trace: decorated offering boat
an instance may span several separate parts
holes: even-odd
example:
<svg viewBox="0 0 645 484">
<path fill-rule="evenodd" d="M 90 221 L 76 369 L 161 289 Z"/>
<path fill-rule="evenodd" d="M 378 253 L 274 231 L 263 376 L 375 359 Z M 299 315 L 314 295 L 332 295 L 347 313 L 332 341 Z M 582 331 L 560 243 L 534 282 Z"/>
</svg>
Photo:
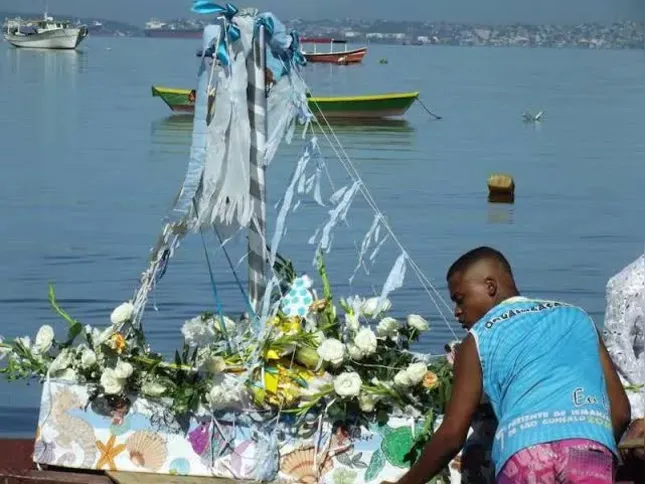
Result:
<svg viewBox="0 0 645 484">
<path fill-rule="evenodd" d="M 44 383 L 33 457 L 35 463 L 72 469 L 206 476 L 263 481 L 353 483 L 395 480 L 405 473 L 441 419 L 451 389 L 452 367 L 443 354 L 436 358 L 414 354 L 409 348 L 429 326 L 425 318 L 410 313 L 403 322 L 392 317 L 388 294 L 402 286 L 406 271 L 412 271 L 441 312 L 437 293 L 397 239 L 356 171 L 347 169 L 352 181 L 324 201 L 321 184 L 325 164 L 312 130 L 305 130 L 304 146 L 279 205 L 274 234 L 266 236 L 265 172 L 283 138 L 288 139 L 295 123 L 314 123 L 300 69 L 306 61 L 299 52 L 296 32 L 288 32 L 274 15 L 198 1 L 192 7 L 198 13 L 218 13 L 218 21 L 204 29 L 203 48 L 212 50 L 217 62 L 204 57 L 200 66 L 193 127 L 193 140 L 186 175 L 132 299 L 115 308 L 106 327 L 85 326 L 61 307 L 51 286 L 48 299 L 67 331 L 42 326 L 33 340 L 24 337 L 0 343 L 5 365 L 1 371 L 10 379 L 37 377 Z M 231 271 L 247 304 L 244 315 L 234 320 L 223 312 L 205 243 L 204 248 L 214 296 L 214 311 L 198 314 L 182 326 L 183 344 L 169 361 L 150 347 L 141 323 L 149 296 L 162 277 L 184 236 L 214 231 L 220 241 L 248 235 L 248 286 L 244 288 L 232 263 Z M 338 298 L 334 293 L 322 256 L 329 253 L 334 229 L 345 220 L 353 200 L 360 195 L 373 202 L 375 217 L 361 245 L 356 272 L 374 261 L 383 243 L 394 240 L 399 253 L 378 296 Z M 291 262 L 278 253 L 289 214 L 306 197 L 328 210 L 328 217 L 312 237 L 317 280 L 296 272 Z M 459 463 L 455 461 L 439 480 L 459 482 Z M 218 95 L 211 116 L 208 93 L 217 87 Z"/>
</svg>

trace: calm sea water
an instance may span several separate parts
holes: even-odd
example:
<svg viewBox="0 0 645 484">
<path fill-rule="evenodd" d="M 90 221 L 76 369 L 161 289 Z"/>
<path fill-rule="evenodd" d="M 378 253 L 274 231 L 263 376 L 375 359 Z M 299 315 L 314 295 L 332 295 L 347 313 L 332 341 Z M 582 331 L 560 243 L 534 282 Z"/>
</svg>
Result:
<svg viewBox="0 0 645 484">
<path fill-rule="evenodd" d="M 356 94 L 419 90 L 423 101 L 444 119 L 434 122 L 418 104 L 410 108 L 405 121 L 378 125 L 334 127 L 334 132 L 408 252 L 447 301 L 443 276 L 448 265 L 462 252 L 482 244 L 494 245 L 509 256 L 524 293 L 582 304 L 602 325 L 606 279 L 644 250 L 645 54 L 641 51 L 610 51 L 372 46 L 364 64 L 355 67 L 309 66 L 305 74 L 315 94 Z M 0 45 L 0 138 L 2 173 L 0 177 L 0 334 L 7 337 L 33 333 L 46 322 L 64 329 L 47 304 L 47 282 L 54 282 L 61 302 L 76 318 L 90 324 L 106 324 L 112 307 L 131 297 L 166 212 L 182 180 L 188 156 L 191 125 L 185 118 L 173 117 L 161 101 L 150 97 L 151 84 L 192 88 L 196 74 L 195 41 L 89 38 L 78 52 L 28 51 Z M 214 305 L 201 241 L 194 235 L 183 243 L 155 294 L 157 310 L 149 309 L 145 323 L 153 344 L 167 353 L 180 344 L 182 321 Z M 338 229 L 327 265 L 338 296 L 378 291 L 399 251 L 393 244 L 384 248 L 370 275 L 359 275 L 350 289 L 348 282 L 362 237 L 372 220 L 372 211 L 363 200 L 356 200 L 346 225 Z M 40 397 L 40 386 L 0 382 L 0 432 L 33 434 Z M 396 315 L 419 312 L 435 323 L 419 349 L 436 352 L 453 336 L 412 272 L 408 271 L 404 287 L 392 295 Z M 301 271 L 312 273 L 313 248 L 306 242 L 325 215 L 325 210 L 307 202 L 293 215 L 280 251 L 291 257 Z M 282 193 L 301 148 L 301 139 L 281 149 L 268 173 L 269 197 L 273 205 Z M 517 196 L 515 205 L 491 205 L 486 202 L 486 177 L 493 171 L 509 172 L 516 178 Z M 242 309 L 242 300 L 223 256 L 213 252 L 216 282 L 230 312 Z M 349 180 L 326 138 L 320 137 L 335 189 Z M 520 114 L 526 109 L 546 111 L 540 126 L 523 124 Z M 235 261 L 244 253 L 244 241 L 230 248 Z M 237 270 L 245 276 L 243 263 Z"/>
</svg>

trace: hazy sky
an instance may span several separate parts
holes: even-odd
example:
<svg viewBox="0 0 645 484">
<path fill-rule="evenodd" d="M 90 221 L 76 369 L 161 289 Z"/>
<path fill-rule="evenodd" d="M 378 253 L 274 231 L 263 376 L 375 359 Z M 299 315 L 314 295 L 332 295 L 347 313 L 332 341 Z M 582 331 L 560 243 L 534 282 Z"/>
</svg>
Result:
<svg viewBox="0 0 645 484">
<path fill-rule="evenodd" d="M 495 23 L 523 22 L 530 23 L 569 23 L 587 21 L 638 20 L 645 19 L 645 0 L 393 0 L 389 2 L 382 0 L 247 0 L 247 2 L 230 2 L 240 6 L 253 5 L 263 11 L 272 11 L 281 18 L 339 18 L 346 17 L 372 19 L 376 18 L 398 20 L 435 20 Z M 191 0 L 0 0 L 0 10 L 27 12 L 42 11 L 47 1 L 51 15 L 66 14 L 87 17 L 98 17 L 124 21 L 140 25 L 151 17 L 169 18 L 190 15 Z"/>
</svg>

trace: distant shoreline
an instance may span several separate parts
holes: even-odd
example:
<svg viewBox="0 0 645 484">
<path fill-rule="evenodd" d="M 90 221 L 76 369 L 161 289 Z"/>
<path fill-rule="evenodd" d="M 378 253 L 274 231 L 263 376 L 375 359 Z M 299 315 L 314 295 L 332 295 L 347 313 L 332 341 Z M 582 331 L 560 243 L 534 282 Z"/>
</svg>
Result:
<svg viewBox="0 0 645 484">
<path fill-rule="evenodd" d="M 443 22 L 396 21 L 378 20 L 371 21 L 359 20 L 310 20 L 295 19 L 285 22 L 290 28 L 294 28 L 304 36 L 344 39 L 352 43 L 369 44 L 479 46 L 553 47 L 574 47 L 592 49 L 645 49 L 645 26 L 641 23 L 626 21 L 608 24 L 588 23 L 573 25 L 536 25 L 524 24 L 502 25 L 484 25 Z M 173 38 L 201 38 L 201 31 L 209 19 L 178 19 L 158 21 L 164 28 L 145 29 L 131 24 L 106 19 L 82 18 L 65 15 L 56 15 L 57 18 L 79 21 L 89 26 L 91 34 L 99 36 Z M 42 17 L 41 13 L 29 14 L 13 12 L 0 12 L 0 20 L 9 17 L 35 18 Z"/>
</svg>

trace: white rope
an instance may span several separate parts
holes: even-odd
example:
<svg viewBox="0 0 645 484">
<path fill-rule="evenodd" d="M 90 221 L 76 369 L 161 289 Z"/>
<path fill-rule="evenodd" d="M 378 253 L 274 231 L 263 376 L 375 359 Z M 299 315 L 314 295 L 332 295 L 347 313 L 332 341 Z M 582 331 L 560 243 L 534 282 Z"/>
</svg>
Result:
<svg viewBox="0 0 645 484">
<path fill-rule="evenodd" d="M 407 254 L 409 263 L 422 286 L 449 329 L 454 338 L 458 338 L 452 326 L 444 315 L 443 310 L 436 301 L 434 297 L 438 297 L 445 308 L 452 312 L 450 307 L 445 300 L 423 272 L 417 263 L 410 257 L 408 252 L 394 232 L 366 186 L 328 120 L 324 115 L 317 102 L 314 99 L 313 103 L 318 107 L 319 117 L 323 119 L 329 132 L 333 136 L 333 142 L 328 135 L 327 131 L 321 124 L 316 115 L 315 120 L 316 123 L 338 159 L 347 172 L 351 179 L 359 182 L 359 190 L 374 213 L 381 217 L 381 223 L 397 245 L 399 249 Z M 334 146 L 338 144 L 338 149 Z"/>
</svg>

